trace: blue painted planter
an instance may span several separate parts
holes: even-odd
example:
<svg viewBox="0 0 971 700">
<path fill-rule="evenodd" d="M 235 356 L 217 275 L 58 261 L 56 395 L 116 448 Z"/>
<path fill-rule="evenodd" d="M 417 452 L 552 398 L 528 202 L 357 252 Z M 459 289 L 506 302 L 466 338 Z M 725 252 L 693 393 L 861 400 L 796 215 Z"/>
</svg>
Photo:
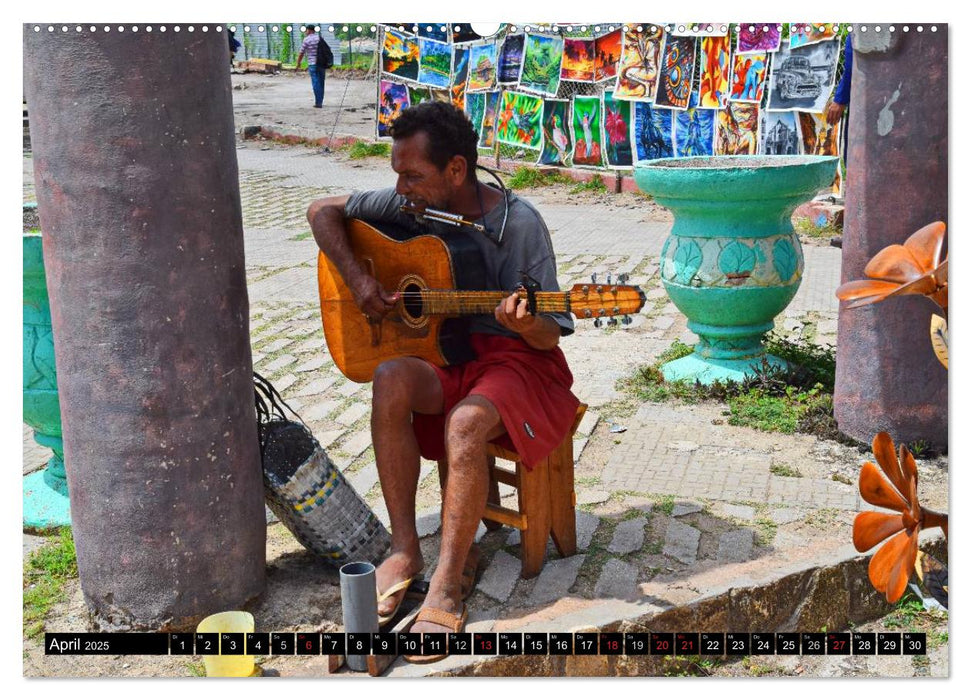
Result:
<svg viewBox="0 0 971 700">
<path fill-rule="evenodd" d="M 637 165 L 634 178 L 641 189 L 674 213 L 675 223 L 661 253 L 661 280 L 674 304 L 688 317 L 688 327 L 700 337 L 693 354 L 662 366 L 666 380 L 694 379 L 706 384 L 716 380 L 740 380 L 753 374 L 753 368 L 765 361 L 774 366 L 784 366 L 785 362 L 764 352 L 763 336 L 774 327 L 774 319 L 791 302 L 801 282 L 804 264 L 801 245 L 791 223 L 792 212 L 834 179 L 838 158 L 829 156 L 721 156 L 653 160 Z"/>
<path fill-rule="evenodd" d="M 52 326 L 43 255 L 41 233 L 23 233 L 23 420 L 34 429 L 34 438 L 40 444 L 53 450 L 53 455 L 44 470 L 32 473 L 23 479 L 23 522 L 26 527 L 45 528 L 70 524 L 69 501 L 63 453 L 62 428 L 57 386 Z"/>
</svg>

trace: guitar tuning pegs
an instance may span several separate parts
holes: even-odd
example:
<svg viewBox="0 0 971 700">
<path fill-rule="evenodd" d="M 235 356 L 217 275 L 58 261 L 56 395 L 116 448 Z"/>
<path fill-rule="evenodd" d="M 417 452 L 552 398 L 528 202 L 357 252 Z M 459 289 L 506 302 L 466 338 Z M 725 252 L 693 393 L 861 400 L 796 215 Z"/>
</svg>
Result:
<svg viewBox="0 0 971 700">
<path fill-rule="evenodd" d="M 622 325 L 627 326 L 629 326 L 632 322 L 632 318 L 628 315 L 624 315 L 621 321 Z"/>
<path fill-rule="evenodd" d="M 597 282 L 598 273 L 594 272 L 591 276 L 591 282 L 594 284 L 598 283 Z"/>
<path fill-rule="evenodd" d="M 629 279 L 629 274 L 627 273 L 622 273 L 618 275 L 617 282 L 622 285 L 626 284 Z"/>
<path fill-rule="evenodd" d="M 608 326 L 616 326 L 618 325 L 618 321 L 616 317 L 610 317 L 610 318 L 607 323 Z"/>
<path fill-rule="evenodd" d="M 603 322 L 601 318 L 597 317 L 594 321 L 594 325 L 595 327 L 600 328 L 603 326 Z"/>
<path fill-rule="evenodd" d="M 607 273 L 606 282 L 607 285 L 611 285 L 613 283 L 612 280 L 612 275 L 611 273 Z"/>
</svg>

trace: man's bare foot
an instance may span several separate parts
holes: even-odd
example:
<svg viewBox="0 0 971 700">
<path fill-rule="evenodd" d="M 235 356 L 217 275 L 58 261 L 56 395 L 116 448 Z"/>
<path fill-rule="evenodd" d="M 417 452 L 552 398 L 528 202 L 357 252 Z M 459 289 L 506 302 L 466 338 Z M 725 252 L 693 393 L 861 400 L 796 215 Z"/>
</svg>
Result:
<svg viewBox="0 0 971 700">
<path fill-rule="evenodd" d="M 401 551 L 391 553 L 379 566 L 376 571 L 376 584 L 380 595 L 402 581 L 415 577 L 424 569 L 424 562 L 419 550 L 415 553 Z M 382 617 L 390 614 L 395 610 L 407 592 L 403 589 L 378 603 L 378 615 Z"/>
</svg>

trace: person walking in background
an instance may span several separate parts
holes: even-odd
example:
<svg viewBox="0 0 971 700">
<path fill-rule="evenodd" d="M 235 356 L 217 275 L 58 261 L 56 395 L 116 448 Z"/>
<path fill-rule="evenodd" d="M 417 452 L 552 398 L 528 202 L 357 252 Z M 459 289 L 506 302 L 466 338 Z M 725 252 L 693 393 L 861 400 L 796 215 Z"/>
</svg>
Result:
<svg viewBox="0 0 971 700">
<path fill-rule="evenodd" d="M 303 58 L 306 54 L 308 66 L 308 72 L 310 76 L 315 100 L 313 108 L 321 108 L 324 99 L 325 79 L 325 69 L 318 65 L 317 59 L 318 49 L 322 41 L 313 24 L 309 22 L 305 28 L 305 36 L 296 63 L 296 69 L 299 70 Z"/>
<path fill-rule="evenodd" d="M 829 125 L 834 126 L 839 123 L 849 105 L 852 80 L 852 65 L 853 53 L 851 35 L 847 34 L 844 47 L 844 62 L 843 73 L 825 113 L 825 120 Z M 842 132 L 840 136 L 841 146 L 840 150 L 842 157 L 844 170 L 848 178 L 848 127 L 849 121 L 847 117 L 842 126 Z M 842 236 L 834 236 L 829 243 L 835 247 L 842 248 Z"/>
</svg>

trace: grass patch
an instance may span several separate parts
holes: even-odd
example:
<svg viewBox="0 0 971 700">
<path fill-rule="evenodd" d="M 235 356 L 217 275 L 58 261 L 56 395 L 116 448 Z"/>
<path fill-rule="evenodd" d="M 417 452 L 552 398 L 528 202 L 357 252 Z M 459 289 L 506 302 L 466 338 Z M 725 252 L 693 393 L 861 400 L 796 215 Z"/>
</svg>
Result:
<svg viewBox="0 0 971 700">
<path fill-rule="evenodd" d="M 675 399 L 688 403 L 704 401 L 723 401 L 729 404 L 729 424 L 753 427 L 760 430 L 788 433 L 803 432 L 849 444 L 857 442 L 840 434 L 833 416 L 832 395 L 835 379 L 835 352 L 832 346 L 818 346 L 804 339 L 792 340 L 771 334 L 765 341 L 768 353 L 787 361 L 786 368 L 771 367 L 766 360 L 754 368 L 754 375 L 742 381 L 716 381 L 708 385 L 687 381 L 667 382 L 660 369 L 665 363 L 689 355 L 694 349 L 678 340 L 660 355 L 655 363 L 638 369 L 630 376 L 620 381 L 618 387 L 635 400 L 658 402 Z"/>
<path fill-rule="evenodd" d="M 796 432 L 802 419 L 811 411 L 832 410 L 832 394 L 821 394 L 822 385 L 817 385 L 808 391 L 799 391 L 796 387 L 790 386 L 786 387 L 782 395 L 776 395 L 757 388 L 730 398 L 728 402 L 731 412 L 728 422 L 730 425 L 747 426 L 764 431 L 790 434 Z"/>
<path fill-rule="evenodd" d="M 56 535 L 36 551 L 31 554 L 24 567 L 23 580 L 23 604 L 24 608 L 23 629 L 25 637 L 32 639 L 39 638 L 45 631 L 44 622 L 51 608 L 65 599 L 64 587 L 68 580 L 77 578 L 78 574 L 75 546 L 70 528 L 65 527 L 58 530 Z"/>
<path fill-rule="evenodd" d="M 657 511 L 667 516 L 671 516 L 675 504 L 673 495 L 665 495 L 661 497 L 656 506 Z"/>
<path fill-rule="evenodd" d="M 804 474 L 786 464 L 775 464 L 775 463 L 770 466 L 770 472 L 778 476 L 802 478 Z"/>
<path fill-rule="evenodd" d="M 755 532 L 755 545 L 763 547 L 770 546 L 774 540 L 778 529 L 778 525 L 774 521 L 767 517 L 757 517 L 754 522 L 756 527 Z"/>
<path fill-rule="evenodd" d="M 713 675 L 714 671 L 721 662 L 719 658 L 703 657 L 699 655 L 689 656 L 664 656 L 663 661 L 663 669 L 662 674 L 667 677 L 707 677 Z"/>
<path fill-rule="evenodd" d="M 206 675 L 205 668 L 203 663 L 192 662 L 188 662 L 186 665 L 188 671 L 191 676 L 196 677 L 205 677 Z"/>
<path fill-rule="evenodd" d="M 290 240 L 299 241 L 306 240 L 312 238 L 313 234 L 310 230 L 296 235 Z"/>
<path fill-rule="evenodd" d="M 372 157 L 389 157 L 391 152 L 391 148 L 390 144 L 383 142 L 377 142 L 373 143 L 364 141 L 356 141 L 345 147 L 346 153 L 350 159 L 362 159 Z"/>
<path fill-rule="evenodd" d="M 854 483 L 852 479 L 839 473 L 831 475 L 832 480 L 843 484 L 852 486 Z"/>
<path fill-rule="evenodd" d="M 819 226 L 809 218 L 802 218 L 794 221 L 794 227 L 798 234 L 811 238 L 830 238 L 834 236 L 841 236 L 843 232 L 842 226 L 837 226 L 830 222 L 823 226 Z"/>
<path fill-rule="evenodd" d="M 519 166 L 508 181 L 507 186 L 512 189 L 527 189 L 548 186 L 556 184 L 566 184 L 574 182 L 570 178 L 555 171 L 551 172 L 543 172 L 535 168 L 524 166 Z"/>
<path fill-rule="evenodd" d="M 591 180 L 577 183 L 570 189 L 570 193 L 592 192 L 599 193 L 603 193 L 607 191 L 607 187 L 600 175 L 596 175 Z"/>
<path fill-rule="evenodd" d="M 947 612 L 935 609 L 929 610 L 925 609 L 922 602 L 908 590 L 893 610 L 882 621 L 886 628 L 917 633 L 922 632 L 928 633 L 928 646 L 930 646 L 932 636 L 937 645 L 947 642 L 948 635 L 947 631 L 935 631 L 936 627 L 947 623 L 948 617 Z"/>
</svg>

